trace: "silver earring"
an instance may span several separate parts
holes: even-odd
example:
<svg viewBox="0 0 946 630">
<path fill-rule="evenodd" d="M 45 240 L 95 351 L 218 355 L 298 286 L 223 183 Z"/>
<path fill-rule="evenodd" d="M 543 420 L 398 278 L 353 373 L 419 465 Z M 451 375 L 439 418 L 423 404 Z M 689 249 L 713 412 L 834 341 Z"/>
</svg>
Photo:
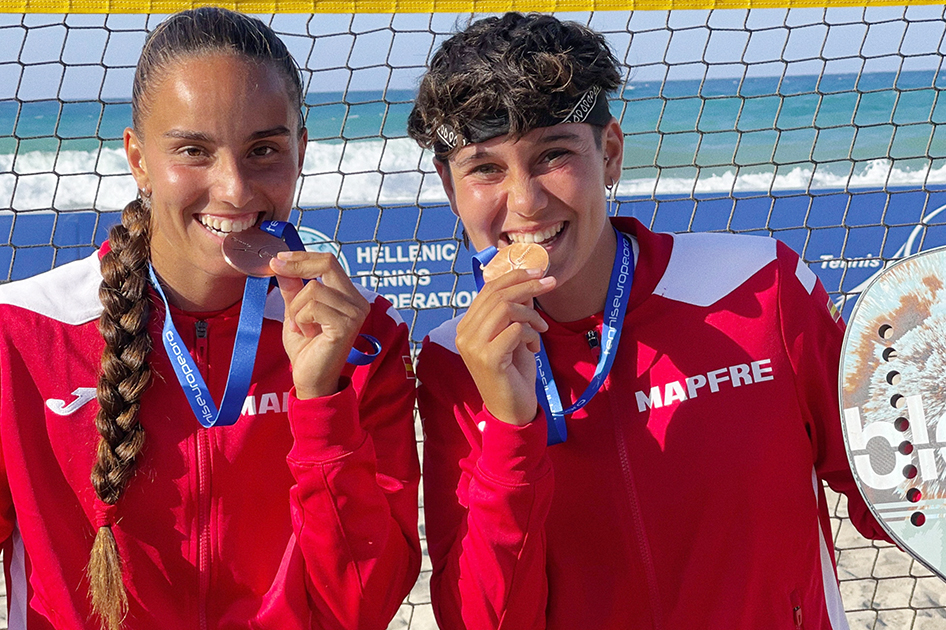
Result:
<svg viewBox="0 0 946 630">
<path fill-rule="evenodd" d="M 616 211 L 615 207 L 616 203 L 616 181 L 612 179 L 606 187 L 608 200 L 608 212 L 609 216 L 616 216 Z"/>
</svg>

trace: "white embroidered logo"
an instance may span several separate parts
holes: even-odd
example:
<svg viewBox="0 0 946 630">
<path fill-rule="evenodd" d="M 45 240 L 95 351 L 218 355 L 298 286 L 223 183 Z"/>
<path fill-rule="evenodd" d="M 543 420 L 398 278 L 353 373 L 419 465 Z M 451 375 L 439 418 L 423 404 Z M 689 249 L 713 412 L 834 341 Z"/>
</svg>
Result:
<svg viewBox="0 0 946 630">
<path fill-rule="evenodd" d="M 728 381 L 732 388 L 773 380 L 775 375 L 769 358 L 746 364 L 738 364 L 696 375 L 679 380 L 653 386 L 649 392 L 641 391 L 635 392 L 639 412 L 644 412 L 648 409 L 657 409 L 700 396 L 699 389 L 709 385 L 709 391 L 703 390 L 702 395 L 721 392 L 721 383 Z"/>
<path fill-rule="evenodd" d="M 54 413 L 61 416 L 71 415 L 87 403 L 96 399 L 96 388 L 92 387 L 79 387 L 71 393 L 76 399 L 67 404 L 63 400 L 57 399 L 50 399 L 46 400 L 46 406 Z"/>
<path fill-rule="evenodd" d="M 264 414 L 272 412 L 279 413 L 288 413 L 289 399 L 289 392 L 283 392 L 281 399 L 281 405 L 279 396 L 275 393 L 265 393 L 261 395 L 255 395 L 251 394 L 246 397 L 240 416 L 260 416 Z"/>
</svg>

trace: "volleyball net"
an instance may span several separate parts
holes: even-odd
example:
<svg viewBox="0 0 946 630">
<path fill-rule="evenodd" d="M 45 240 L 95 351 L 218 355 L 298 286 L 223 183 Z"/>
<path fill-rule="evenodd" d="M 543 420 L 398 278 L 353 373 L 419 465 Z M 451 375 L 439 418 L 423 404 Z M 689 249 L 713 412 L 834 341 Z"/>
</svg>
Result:
<svg viewBox="0 0 946 630">
<path fill-rule="evenodd" d="M 625 157 L 613 211 L 661 231 L 722 231 L 775 235 L 799 252 L 847 315 L 866 282 L 892 260 L 946 243 L 946 134 L 937 125 L 946 119 L 946 103 L 941 102 L 946 24 L 943 5 L 836 1 L 829 7 L 790 8 L 793 2 L 699 1 L 397 2 L 384 1 L 220 3 L 259 15 L 279 33 L 301 66 L 306 87 L 305 116 L 310 139 L 293 218 L 309 248 L 334 251 L 354 280 L 388 297 L 411 325 L 413 342 L 469 304 L 476 293 L 459 225 L 446 203 L 430 157 L 405 136 L 406 121 L 420 74 L 438 44 L 476 11 L 548 10 L 601 31 L 627 69 L 626 80 L 610 104 L 625 133 Z M 147 32 L 185 2 L 0 1 L 0 281 L 26 277 L 93 252 L 136 191 L 121 146 L 122 130 L 130 124 L 130 91 L 135 63 Z M 946 599 L 913 563 L 884 569 L 885 547 L 854 540 L 845 548 L 845 521 L 837 520 L 843 585 L 853 627 L 927 628 L 944 622 Z M 392 627 L 433 628 L 425 585 L 421 580 Z"/>
<path fill-rule="evenodd" d="M 692 10 L 659 10 L 661 3 L 636 3 L 652 10 L 561 13 L 603 32 L 628 69 L 624 85 L 611 104 L 626 133 L 624 171 L 617 192 L 616 213 L 636 216 L 658 231 L 727 231 L 774 234 L 800 252 L 847 313 L 864 282 L 890 259 L 943 243 L 946 140 L 936 126 L 946 114 L 938 96 L 942 81 L 943 7 L 938 5 L 723 9 L 704 8 L 706 3 L 673 3 Z M 455 218 L 447 207 L 429 156 L 405 136 L 405 124 L 416 85 L 431 50 L 470 14 L 446 13 L 367 12 L 342 14 L 284 13 L 263 15 L 287 43 L 304 71 L 309 144 L 295 217 L 310 246 L 335 250 L 357 281 L 387 296 L 410 320 L 416 344 L 429 329 L 469 304 L 475 291 Z M 154 13 L 101 13 L 116 4 L 35 4 L 24 7 L 2 0 L 0 10 L 59 8 L 77 13 L 0 13 L 0 279 L 18 279 L 87 254 L 102 240 L 117 211 L 136 193 L 121 147 L 121 131 L 130 123 L 130 80 L 145 34 L 164 17 Z M 124 10 L 174 10 L 177 5 L 128 5 Z M 500 3 L 484 3 L 486 9 L 502 10 Z M 564 2 L 566 8 L 595 8 Z M 371 12 L 385 7 L 363 4 Z"/>
</svg>

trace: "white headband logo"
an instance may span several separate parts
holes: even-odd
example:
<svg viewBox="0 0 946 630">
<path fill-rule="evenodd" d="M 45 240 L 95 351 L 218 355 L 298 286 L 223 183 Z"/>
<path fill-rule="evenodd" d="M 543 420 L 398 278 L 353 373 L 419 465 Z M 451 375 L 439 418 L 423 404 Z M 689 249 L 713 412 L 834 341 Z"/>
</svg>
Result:
<svg viewBox="0 0 946 630">
<path fill-rule="evenodd" d="M 590 88 L 579 100 L 569 114 L 563 119 L 562 123 L 579 123 L 585 121 L 593 109 L 597 101 L 598 96 L 601 91 L 600 87 L 596 85 Z"/>
<path fill-rule="evenodd" d="M 451 150 L 459 146 L 463 146 L 467 143 L 466 139 L 452 128 L 446 125 L 442 125 L 436 129 L 436 136 Z"/>
</svg>

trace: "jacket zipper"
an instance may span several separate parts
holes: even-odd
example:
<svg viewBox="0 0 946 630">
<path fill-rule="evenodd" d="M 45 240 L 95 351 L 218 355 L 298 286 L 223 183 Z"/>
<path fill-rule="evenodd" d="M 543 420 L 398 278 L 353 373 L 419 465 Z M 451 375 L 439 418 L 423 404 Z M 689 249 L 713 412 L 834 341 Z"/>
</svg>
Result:
<svg viewBox="0 0 946 630">
<path fill-rule="evenodd" d="M 650 596 L 654 630 L 660 630 L 663 626 L 661 602 L 654 563 L 645 529 L 636 487 L 630 465 L 623 425 L 619 419 L 625 416 L 621 412 L 613 407 L 614 399 L 608 395 L 609 401 L 612 406 L 612 418 L 618 419 L 613 423 L 617 449 L 629 506 L 634 526 L 633 534 L 638 543 L 638 551 L 643 565 L 647 589 Z M 607 390 L 610 383 L 610 376 L 605 382 L 603 389 Z"/>
<path fill-rule="evenodd" d="M 208 325 L 206 321 L 198 320 L 195 324 L 196 351 L 198 363 L 201 369 L 202 375 L 206 376 L 204 373 L 206 368 L 207 350 Z"/>
<path fill-rule="evenodd" d="M 201 426 L 197 431 L 197 464 L 198 508 L 197 512 L 199 601 L 198 599 L 199 625 L 200 630 L 208 630 L 207 610 L 207 601 L 210 590 L 211 562 L 210 517 L 211 500 L 210 487 L 210 432 Z M 208 325 L 206 321 L 196 321 L 195 326 L 195 350 L 197 366 L 206 383 L 209 381 L 207 357 L 208 353 Z"/>
<path fill-rule="evenodd" d="M 585 335 L 587 342 L 595 361 L 599 360 L 600 354 L 600 335 L 596 329 L 591 329 L 586 332 Z"/>
<path fill-rule="evenodd" d="M 801 603 L 801 599 L 797 591 L 792 591 L 790 600 L 791 599 L 793 614 L 793 619 L 796 630 L 803 630 L 803 619 Z"/>
</svg>

